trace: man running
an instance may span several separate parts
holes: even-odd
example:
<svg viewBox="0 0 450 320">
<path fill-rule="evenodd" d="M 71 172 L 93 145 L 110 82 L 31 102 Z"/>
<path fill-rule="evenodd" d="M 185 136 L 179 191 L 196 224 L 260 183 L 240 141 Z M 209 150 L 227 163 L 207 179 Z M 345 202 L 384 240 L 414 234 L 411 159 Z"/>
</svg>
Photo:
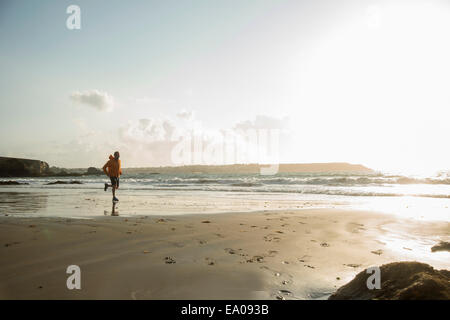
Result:
<svg viewBox="0 0 450 320">
<path fill-rule="evenodd" d="M 118 200 L 115 195 L 115 191 L 119 188 L 119 180 L 120 176 L 122 173 L 121 166 L 121 162 L 119 159 L 120 155 L 118 151 L 117 150 L 114 154 L 114 158 L 111 154 L 109 157 L 109 161 L 103 166 L 103 170 L 106 175 L 110 177 L 111 184 L 109 184 L 105 183 L 104 191 L 108 191 L 107 190 L 108 187 L 112 187 L 113 201 L 117 202 Z"/>
</svg>

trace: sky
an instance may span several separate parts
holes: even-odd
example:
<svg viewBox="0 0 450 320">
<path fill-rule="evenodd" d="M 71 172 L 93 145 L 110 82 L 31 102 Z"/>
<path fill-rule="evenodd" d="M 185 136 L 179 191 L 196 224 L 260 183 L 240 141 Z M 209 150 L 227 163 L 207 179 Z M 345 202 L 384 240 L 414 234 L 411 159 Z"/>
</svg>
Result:
<svg viewBox="0 0 450 320">
<path fill-rule="evenodd" d="M 450 169 L 449 127 L 450 101 L 450 0 L 368 1 L 233 0 L 97 1 L 0 0 L 0 155 L 40 159 L 59 167 L 101 167 L 111 153 L 119 149 L 124 167 L 247 162 L 341 162 L 359 163 L 378 170 L 419 173 Z M 277 141 L 268 145 L 269 159 L 246 157 L 251 144 L 267 145 L 261 137 L 265 131 Z M 228 138 L 235 144 L 233 156 L 209 156 L 209 146 L 225 146 Z M 72 14 L 65 11 L 71 4 L 80 7 L 80 29 L 68 29 L 67 20 Z M 174 151 L 192 146 L 192 156 L 179 158 Z M 247 139 L 249 132 L 257 134 L 258 140 Z"/>
</svg>

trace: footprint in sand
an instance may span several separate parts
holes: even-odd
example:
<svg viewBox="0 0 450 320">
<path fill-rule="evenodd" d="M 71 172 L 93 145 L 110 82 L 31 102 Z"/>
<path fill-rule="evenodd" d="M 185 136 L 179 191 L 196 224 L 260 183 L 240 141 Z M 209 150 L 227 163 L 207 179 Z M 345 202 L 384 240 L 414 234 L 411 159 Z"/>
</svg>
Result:
<svg viewBox="0 0 450 320">
<path fill-rule="evenodd" d="M 304 267 L 309 267 L 307 268 L 315 269 L 315 267 L 307 264 L 305 264 Z"/>
<path fill-rule="evenodd" d="M 14 242 L 10 243 L 7 243 L 6 242 L 5 247 L 11 247 L 9 246 L 20 244 L 20 242 Z"/>
<path fill-rule="evenodd" d="M 307 255 L 305 255 L 299 258 L 298 259 L 299 262 L 307 262 L 308 258 L 311 258 L 311 256 Z"/>
<path fill-rule="evenodd" d="M 264 235 L 263 239 L 268 242 L 275 241 L 273 242 L 278 242 L 282 239 L 278 237 L 277 237 L 272 234 L 270 234 L 265 236 Z"/>
<path fill-rule="evenodd" d="M 356 268 L 361 267 L 361 264 L 344 264 L 344 265 L 349 267 Z"/>
<path fill-rule="evenodd" d="M 255 255 L 257 256 L 254 256 L 250 259 L 246 260 L 247 263 L 251 263 L 255 262 L 262 263 L 264 262 L 264 258 L 265 257 L 261 256 Z"/>
<path fill-rule="evenodd" d="M 284 296 L 291 296 L 292 294 L 292 292 L 288 290 L 282 289 L 277 292 L 283 297 Z"/>
<path fill-rule="evenodd" d="M 349 223 L 348 225 L 347 223 L 346 229 L 352 233 L 359 233 L 361 231 L 367 230 L 363 227 L 364 225 L 365 224 L 353 223 Z"/>
<path fill-rule="evenodd" d="M 205 240 L 198 240 L 198 243 L 201 245 L 207 244 L 207 241 Z"/>
<path fill-rule="evenodd" d="M 322 247 L 330 247 L 330 245 L 328 243 L 324 242 L 319 245 Z"/>
<path fill-rule="evenodd" d="M 273 257 L 279 252 L 276 250 L 270 250 L 269 249 L 268 254 L 267 256 L 272 257 Z"/>
<path fill-rule="evenodd" d="M 175 259 L 171 257 L 165 257 L 165 259 L 164 259 L 166 264 L 172 264 L 176 263 Z"/>
<path fill-rule="evenodd" d="M 380 255 L 384 252 L 380 249 L 379 250 L 371 251 L 371 253 L 378 255 Z"/>
<path fill-rule="evenodd" d="M 206 257 L 205 260 L 207 264 L 207 265 L 212 266 L 216 264 L 215 260 L 212 259 L 208 257 Z"/>
<path fill-rule="evenodd" d="M 266 266 L 260 266 L 260 269 L 269 271 L 273 276 L 277 277 L 284 276 L 282 277 L 287 277 L 292 279 L 293 277 L 292 275 L 285 273 L 283 273 L 279 271 L 272 269 Z M 292 280 L 284 280 L 287 281 L 292 282 Z"/>
<path fill-rule="evenodd" d="M 227 248 L 223 249 L 226 250 L 224 251 L 230 254 L 236 254 L 237 253 L 236 250 L 235 250 L 231 248 Z"/>
</svg>

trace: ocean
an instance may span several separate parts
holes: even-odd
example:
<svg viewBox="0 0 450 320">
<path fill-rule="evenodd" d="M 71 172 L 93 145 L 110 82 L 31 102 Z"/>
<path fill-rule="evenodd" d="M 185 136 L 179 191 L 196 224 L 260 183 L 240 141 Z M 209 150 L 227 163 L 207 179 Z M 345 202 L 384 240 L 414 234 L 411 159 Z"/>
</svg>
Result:
<svg viewBox="0 0 450 320">
<path fill-rule="evenodd" d="M 141 199 L 149 199 L 160 204 L 159 212 L 173 214 L 173 203 L 177 202 L 179 206 L 175 211 L 179 213 L 243 211 L 278 208 L 283 209 L 293 209 L 309 207 L 334 207 L 342 205 L 349 205 L 356 208 L 396 212 L 416 208 L 415 216 L 449 220 L 450 192 L 450 172 L 441 172 L 432 176 L 410 176 L 381 173 L 358 174 L 350 173 L 281 173 L 274 175 L 244 174 L 127 174 L 125 169 L 125 174 L 121 177 L 118 195 L 132 201 L 130 197 L 137 196 Z M 23 178 L 2 178 L 3 181 L 12 180 L 28 184 L 17 186 L 0 186 L 0 213 L 10 211 L 12 205 L 17 205 L 17 200 L 11 201 L 11 197 L 21 194 L 33 193 L 43 194 L 48 197 L 52 195 L 79 195 L 85 199 L 91 195 L 100 199 L 108 199 L 110 193 L 104 193 L 103 186 L 108 180 L 106 176 L 90 176 Z M 82 184 L 48 184 L 56 181 L 78 181 Z M 172 200 L 190 198 L 189 207 L 183 206 L 182 202 Z M 207 206 L 203 205 L 208 199 L 214 201 Z M 134 207 L 139 207 L 138 201 L 134 198 Z M 231 200 L 236 205 L 232 208 L 228 207 Z M 145 205 L 141 203 L 144 208 L 136 211 L 145 212 Z M 27 197 L 22 195 L 19 202 Z M 267 202 L 264 206 L 258 205 Z"/>
<path fill-rule="evenodd" d="M 354 196 L 388 196 L 397 197 L 406 196 L 440 198 L 450 198 L 450 173 L 440 173 L 434 176 L 427 177 L 395 175 L 378 173 L 370 174 L 328 173 L 281 173 L 274 175 L 267 176 L 256 174 L 135 174 L 123 175 L 120 180 L 121 190 L 162 190 L 195 191 L 240 192 L 282 193 Z M 106 176 L 77 176 L 73 177 L 29 178 L 4 178 L 0 181 L 12 180 L 27 184 L 19 187 L 26 188 L 55 189 L 63 188 L 80 189 L 97 189 L 102 188 L 104 182 L 108 181 Z M 83 184 L 64 184 L 47 185 L 56 181 L 79 181 Z"/>
</svg>

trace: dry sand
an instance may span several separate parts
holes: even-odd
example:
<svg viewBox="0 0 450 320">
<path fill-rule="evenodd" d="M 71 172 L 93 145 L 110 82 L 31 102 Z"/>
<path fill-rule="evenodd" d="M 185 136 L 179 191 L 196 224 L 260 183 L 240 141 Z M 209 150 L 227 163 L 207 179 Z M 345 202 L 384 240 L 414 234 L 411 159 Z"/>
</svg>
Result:
<svg viewBox="0 0 450 320">
<path fill-rule="evenodd" d="M 351 210 L 323 209 L 264 211 L 260 212 L 169 216 L 146 216 L 128 217 L 112 216 L 90 219 L 0 217 L 0 299 L 325 299 L 366 267 L 397 261 L 416 260 L 427 263 L 438 269 L 449 269 L 449 252 L 431 252 L 431 247 L 440 241 L 449 241 L 450 227 L 448 222 L 441 222 L 406 220 L 386 214 Z M 81 290 L 68 290 L 66 268 L 70 265 L 78 265 L 81 269 Z"/>
</svg>

